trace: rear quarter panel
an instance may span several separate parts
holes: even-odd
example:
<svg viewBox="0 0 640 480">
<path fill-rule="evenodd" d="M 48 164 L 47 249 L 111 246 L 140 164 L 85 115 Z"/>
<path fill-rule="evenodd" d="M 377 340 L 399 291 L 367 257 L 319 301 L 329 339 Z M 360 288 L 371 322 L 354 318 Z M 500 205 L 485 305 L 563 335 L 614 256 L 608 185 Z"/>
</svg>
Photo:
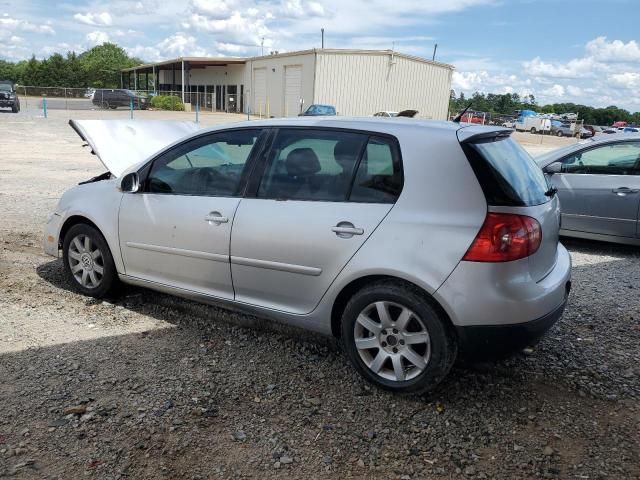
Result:
<svg viewBox="0 0 640 480">
<path fill-rule="evenodd" d="M 367 275 L 389 275 L 412 282 L 432 295 L 456 267 L 472 242 L 485 219 L 487 208 L 485 197 L 453 130 L 435 130 L 416 128 L 403 130 L 396 135 L 400 144 L 405 178 L 403 190 L 397 202 L 369 239 L 345 267 L 330 288 L 322 303 L 326 309 L 343 288 L 352 281 Z"/>
</svg>

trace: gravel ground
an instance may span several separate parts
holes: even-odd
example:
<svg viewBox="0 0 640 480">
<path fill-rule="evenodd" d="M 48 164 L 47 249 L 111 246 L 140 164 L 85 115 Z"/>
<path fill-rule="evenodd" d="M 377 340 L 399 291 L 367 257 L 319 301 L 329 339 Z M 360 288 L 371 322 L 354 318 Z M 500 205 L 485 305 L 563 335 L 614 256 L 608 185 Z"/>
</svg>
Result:
<svg viewBox="0 0 640 480">
<path fill-rule="evenodd" d="M 356 375 L 332 339 L 141 289 L 127 288 L 121 296 L 104 303 L 75 294 L 63 278 L 61 261 L 41 254 L 41 232 L 47 214 L 66 187 L 101 172 L 101 166 L 80 144 L 62 116 L 53 111 L 47 120 L 25 116 L 0 115 L 0 129 L 4 133 L 0 158 L 0 341 L 0 478 L 193 479 L 222 478 L 353 478 L 442 479 L 499 478 L 640 479 L 640 294 L 640 249 L 588 242 L 566 241 L 574 260 L 574 288 L 564 318 L 531 353 L 500 362 L 456 366 L 443 385 L 428 397 L 400 397 L 371 388 Z M 231 122 L 238 116 L 208 115 L 203 123 Z"/>
</svg>

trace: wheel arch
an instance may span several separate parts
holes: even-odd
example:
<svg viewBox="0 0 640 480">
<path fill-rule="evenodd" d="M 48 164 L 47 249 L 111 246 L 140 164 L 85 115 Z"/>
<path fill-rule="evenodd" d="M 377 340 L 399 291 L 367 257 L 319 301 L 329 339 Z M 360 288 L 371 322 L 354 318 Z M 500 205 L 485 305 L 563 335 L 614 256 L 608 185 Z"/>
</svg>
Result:
<svg viewBox="0 0 640 480">
<path fill-rule="evenodd" d="M 74 225 L 81 224 L 85 224 L 90 226 L 94 228 L 104 237 L 106 236 L 97 225 L 87 217 L 80 215 L 72 215 L 66 219 L 61 228 L 58 240 L 59 248 L 62 248 L 66 234 Z"/>
<path fill-rule="evenodd" d="M 410 281 L 396 276 L 380 274 L 381 275 L 367 275 L 353 280 L 342 288 L 338 295 L 336 296 L 331 309 L 331 333 L 336 338 L 340 338 L 342 314 L 350 298 L 359 290 L 365 286 L 374 282 L 387 281 L 396 283 L 418 291 L 423 298 L 436 310 L 454 334 L 456 331 L 452 321 L 444 308 L 439 303 L 436 299 L 420 286 Z"/>
</svg>

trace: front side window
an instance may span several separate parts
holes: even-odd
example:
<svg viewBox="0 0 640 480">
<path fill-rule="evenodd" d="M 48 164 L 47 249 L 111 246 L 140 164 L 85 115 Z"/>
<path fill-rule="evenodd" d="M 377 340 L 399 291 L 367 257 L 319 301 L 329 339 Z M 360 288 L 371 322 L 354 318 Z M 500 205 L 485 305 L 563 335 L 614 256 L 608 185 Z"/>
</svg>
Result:
<svg viewBox="0 0 640 480">
<path fill-rule="evenodd" d="M 156 160 L 153 164 L 147 180 L 147 191 L 154 193 L 207 196 L 239 196 L 241 192 L 243 173 L 250 155 L 259 135 L 260 130 L 236 130 L 238 131 L 223 132 L 200 138 L 176 148 Z"/>
<path fill-rule="evenodd" d="M 367 135 L 340 131 L 283 129 L 278 134 L 273 145 L 258 192 L 258 197 L 265 198 L 300 200 L 346 201 L 355 167 L 368 139 Z"/>
<path fill-rule="evenodd" d="M 562 160 L 562 173 L 585 174 L 626 175 L 636 175 L 640 174 L 640 142 L 624 142 L 604 146 L 576 153 Z"/>
</svg>

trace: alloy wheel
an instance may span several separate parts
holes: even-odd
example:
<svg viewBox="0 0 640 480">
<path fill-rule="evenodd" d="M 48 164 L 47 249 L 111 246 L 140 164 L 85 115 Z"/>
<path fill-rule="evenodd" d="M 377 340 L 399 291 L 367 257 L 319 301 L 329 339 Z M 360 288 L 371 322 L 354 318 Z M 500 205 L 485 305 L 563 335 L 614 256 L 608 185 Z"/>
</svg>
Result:
<svg viewBox="0 0 640 480">
<path fill-rule="evenodd" d="M 428 365 L 431 354 L 431 339 L 423 321 L 411 310 L 397 303 L 385 301 L 379 301 L 366 306 L 358 316 L 354 326 L 354 340 L 357 351 L 364 364 L 375 374 L 385 379 L 398 382 L 410 380 L 421 374 Z"/>
<path fill-rule="evenodd" d="M 72 274 L 78 283 L 82 286 L 90 289 L 97 288 L 101 283 L 104 273 L 104 259 L 101 251 L 93 240 L 88 235 L 80 234 L 72 239 L 68 249 L 68 259 Z"/>
</svg>

